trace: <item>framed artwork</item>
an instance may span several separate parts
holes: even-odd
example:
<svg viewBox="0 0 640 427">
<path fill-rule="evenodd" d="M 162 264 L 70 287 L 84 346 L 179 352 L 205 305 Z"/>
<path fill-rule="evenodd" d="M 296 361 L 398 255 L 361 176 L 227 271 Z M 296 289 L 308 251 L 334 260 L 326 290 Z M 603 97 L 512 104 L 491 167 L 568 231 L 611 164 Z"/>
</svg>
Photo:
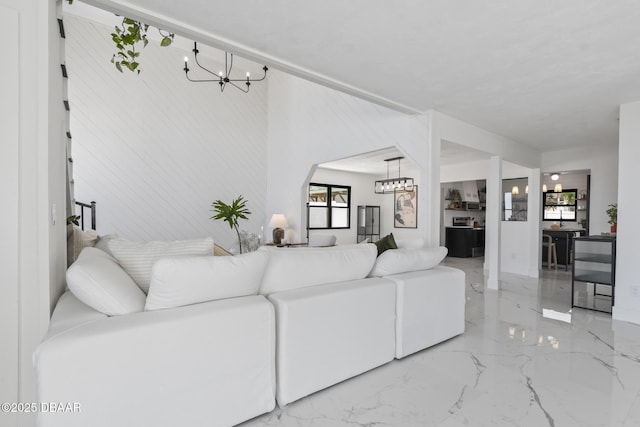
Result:
<svg viewBox="0 0 640 427">
<path fill-rule="evenodd" d="M 418 189 L 417 186 L 413 186 L 412 190 L 406 190 L 396 189 L 394 192 L 394 228 L 417 228 L 417 215 L 418 209 L 417 200 L 417 193 Z"/>
</svg>

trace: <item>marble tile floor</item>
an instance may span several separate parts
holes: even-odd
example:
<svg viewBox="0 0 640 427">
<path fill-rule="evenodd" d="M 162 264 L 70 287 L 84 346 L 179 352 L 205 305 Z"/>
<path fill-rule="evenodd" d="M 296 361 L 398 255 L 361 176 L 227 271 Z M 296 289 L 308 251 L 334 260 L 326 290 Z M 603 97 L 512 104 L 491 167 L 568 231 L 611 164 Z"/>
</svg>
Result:
<svg viewBox="0 0 640 427">
<path fill-rule="evenodd" d="M 504 273 L 501 291 L 485 290 L 482 266 L 483 258 L 447 258 L 444 263 L 466 271 L 466 330 L 464 334 L 401 360 L 397 360 L 242 424 L 243 427 L 275 426 L 291 427 L 416 426 L 452 427 L 457 426 L 581 426 L 640 426 L 640 326 L 621 322 L 613 322 L 609 314 L 570 308 L 570 273 L 563 270 L 545 270 L 539 280 Z"/>
</svg>

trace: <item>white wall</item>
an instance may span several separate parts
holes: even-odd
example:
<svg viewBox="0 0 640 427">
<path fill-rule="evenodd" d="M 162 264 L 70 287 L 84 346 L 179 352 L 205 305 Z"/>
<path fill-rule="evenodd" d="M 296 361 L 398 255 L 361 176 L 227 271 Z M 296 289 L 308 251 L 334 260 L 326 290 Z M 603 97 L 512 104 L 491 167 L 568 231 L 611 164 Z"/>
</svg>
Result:
<svg viewBox="0 0 640 427">
<path fill-rule="evenodd" d="M 396 145 L 421 171 L 427 171 L 433 158 L 428 155 L 428 132 L 424 132 L 427 123 L 415 123 L 409 116 L 285 74 L 275 72 L 269 77 L 268 176 L 267 216 L 279 211 L 287 216 L 293 239 L 299 239 L 305 235 L 305 219 L 306 182 L 314 165 Z M 430 196 L 430 183 L 423 182 L 419 194 L 419 205 L 427 208 L 419 208 L 418 224 L 429 226 L 432 204 L 426 202 Z M 440 207 L 435 206 L 436 216 Z"/>
<path fill-rule="evenodd" d="M 0 68 L 0 138 L 0 197 L 4 207 L 0 212 L 0 233 L 3 237 L 0 247 L 0 281 L 3 285 L 3 298 L 0 298 L 0 340 L 3 344 L 3 349 L 0 353 L 0 402 L 16 402 L 18 398 L 19 337 L 18 333 L 19 315 L 19 279 L 20 275 L 18 249 L 20 241 L 18 225 L 20 212 L 19 208 L 19 110 L 14 106 L 19 105 L 20 97 L 19 87 L 16 83 L 19 79 L 19 45 L 16 35 L 19 31 L 19 12 L 16 5 L 8 5 L 4 1 L 0 3 L 0 39 L 10 41 L 5 43 L 4 58 L 6 65 Z M 9 425 L 17 424 L 17 415 L 1 413 L 0 420 Z"/>
<path fill-rule="evenodd" d="M 382 195 L 375 194 L 373 190 L 373 183 L 376 178 L 371 174 L 354 173 L 334 170 L 318 167 L 312 175 L 311 182 L 330 184 L 351 186 L 351 202 L 350 225 L 350 229 L 320 230 L 311 230 L 309 234 L 333 234 L 337 236 L 337 244 L 351 244 L 356 243 L 357 229 L 357 205 L 367 205 L 382 206 L 387 199 Z M 381 225 L 389 220 L 383 212 L 381 212 Z M 304 234 L 301 241 L 305 241 Z"/>
<path fill-rule="evenodd" d="M 60 3 L 31 0 L 0 0 L 0 33 L 4 42 L 3 65 L 0 69 L 0 141 L 0 171 L 0 194 L 3 201 L 2 218 L 2 243 L 0 247 L 0 266 L 3 295 L 0 304 L 0 338 L 2 345 L 0 356 L 0 402 L 32 402 L 36 400 L 35 377 L 31 357 L 47 328 L 51 305 L 62 287 L 65 268 L 65 210 L 63 117 L 61 79 L 59 60 L 60 44 L 57 34 L 56 8 Z M 16 414 L 0 413 L 0 425 L 34 426 L 34 414 Z M 54 216 L 54 204 L 57 208 Z"/>
<path fill-rule="evenodd" d="M 347 230 L 311 230 L 310 234 L 318 233 L 323 234 L 336 234 L 338 244 L 345 244 L 356 243 L 357 233 L 357 205 L 366 205 L 380 206 L 380 238 L 392 232 L 396 239 L 405 239 L 422 236 L 423 232 L 420 223 L 417 229 L 394 228 L 394 194 L 375 194 L 373 184 L 375 180 L 386 178 L 377 175 L 339 171 L 318 167 L 309 182 L 345 185 L 351 186 L 351 227 Z M 414 182 L 420 192 L 420 176 L 414 176 Z M 303 235 L 302 241 L 306 240 Z M 418 211 L 422 207 L 418 206 Z"/>
<path fill-rule="evenodd" d="M 619 166 L 618 185 L 618 206 L 619 210 L 617 236 L 617 252 L 615 298 L 615 305 L 613 309 L 613 319 L 640 323 L 640 279 L 638 273 L 638 241 L 640 237 L 640 225 L 637 219 L 637 214 L 640 210 L 640 199 L 638 195 L 637 187 L 640 180 L 640 169 L 637 164 L 640 157 L 640 101 L 621 105 L 620 112 Z"/>
<path fill-rule="evenodd" d="M 496 244 L 500 246 L 500 263 L 493 263 L 502 271 L 537 276 L 537 271 L 530 266 L 538 264 L 539 257 L 536 249 L 539 245 L 536 235 L 539 225 L 530 221 L 514 225 L 501 222 L 501 196 L 493 198 L 491 193 L 502 189 L 490 187 L 488 178 L 492 173 L 489 159 L 472 162 L 441 166 L 440 178 L 442 182 L 459 181 L 477 179 L 487 179 L 487 197 L 488 205 L 495 199 L 499 206 L 500 215 L 496 216 L 495 223 L 490 218 L 489 212 L 494 206 L 487 206 L 487 215 L 485 247 L 485 266 L 491 266 L 487 261 L 496 248 L 489 247 Z M 500 157 L 501 161 L 500 178 L 511 178 L 529 176 L 532 170 L 537 170 L 540 165 L 540 153 L 530 147 L 440 113 L 436 113 L 438 137 L 443 141 L 452 142 L 469 148 Z M 528 210 L 538 209 L 540 201 L 533 200 Z M 491 233 L 502 236 L 498 239 L 492 239 Z M 512 233 L 517 233 L 518 239 L 511 239 Z M 495 231 L 499 227 L 503 228 L 501 233 Z M 493 277 L 498 273 L 492 272 Z M 496 185 L 500 187 L 498 180 Z"/>
<path fill-rule="evenodd" d="M 248 221 L 241 221 L 240 229 L 258 233 L 265 222 L 266 184 L 267 82 L 254 84 L 247 95 L 229 86 L 222 94 L 217 83 L 192 83 L 187 81 L 182 70 L 185 56 L 193 54 L 174 46 L 163 48 L 153 41 L 141 52 L 141 74 L 119 73 L 110 62 L 114 47 L 109 35 L 113 28 L 67 14 L 67 64 L 69 71 L 69 93 L 71 105 L 75 188 L 77 201 L 97 201 L 97 226 L 99 234 L 116 233 L 133 240 L 180 239 L 211 235 L 221 245 L 230 248 L 237 246 L 237 236 L 224 222 L 211 220 L 211 203 L 218 198 L 227 203 L 239 195 L 244 196 L 252 213 Z M 207 46 L 199 46 L 203 62 L 217 69 L 223 57 L 208 58 Z"/>
<path fill-rule="evenodd" d="M 569 149 L 542 153 L 542 172 L 548 172 L 582 170 L 591 170 L 590 219 L 589 227 L 591 234 L 597 235 L 603 232 L 610 232 L 606 210 L 608 205 L 617 201 L 618 187 L 618 144 L 614 141 L 607 141 L 598 146 Z"/>
<path fill-rule="evenodd" d="M 538 167 L 540 164 L 540 153 L 536 150 L 530 147 L 507 138 L 441 113 L 437 113 L 438 127 L 439 136 L 442 140 L 451 142 L 490 154 L 499 154 L 503 160 L 516 164 L 528 167 Z"/>
<path fill-rule="evenodd" d="M 481 159 L 481 160 L 452 164 L 440 165 L 440 182 L 445 183 L 459 181 L 482 180 L 486 180 L 489 172 L 489 159 Z"/>
</svg>

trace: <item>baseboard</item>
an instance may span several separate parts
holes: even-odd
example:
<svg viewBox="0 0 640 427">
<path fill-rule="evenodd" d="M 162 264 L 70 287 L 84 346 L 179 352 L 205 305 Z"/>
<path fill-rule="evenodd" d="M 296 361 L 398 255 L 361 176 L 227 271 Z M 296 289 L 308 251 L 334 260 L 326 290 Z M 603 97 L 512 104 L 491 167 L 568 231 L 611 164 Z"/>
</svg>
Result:
<svg viewBox="0 0 640 427">
<path fill-rule="evenodd" d="M 640 325 L 640 310 L 634 309 L 630 309 L 614 306 L 612 312 L 612 320 L 623 321 L 628 322 Z"/>
</svg>

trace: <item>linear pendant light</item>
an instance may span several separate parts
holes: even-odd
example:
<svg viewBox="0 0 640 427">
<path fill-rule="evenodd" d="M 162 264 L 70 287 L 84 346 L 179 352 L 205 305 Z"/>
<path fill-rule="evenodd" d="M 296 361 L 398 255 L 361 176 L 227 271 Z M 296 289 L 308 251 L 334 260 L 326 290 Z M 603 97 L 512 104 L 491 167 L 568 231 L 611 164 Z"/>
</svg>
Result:
<svg viewBox="0 0 640 427">
<path fill-rule="evenodd" d="M 412 191 L 414 186 L 414 179 L 407 177 L 401 177 L 400 162 L 404 157 L 400 156 L 383 160 L 387 163 L 387 179 L 380 180 L 376 180 L 374 184 L 374 192 L 377 194 L 393 194 L 396 189 L 401 190 Z M 389 162 L 398 161 L 398 178 L 389 178 Z"/>
</svg>

